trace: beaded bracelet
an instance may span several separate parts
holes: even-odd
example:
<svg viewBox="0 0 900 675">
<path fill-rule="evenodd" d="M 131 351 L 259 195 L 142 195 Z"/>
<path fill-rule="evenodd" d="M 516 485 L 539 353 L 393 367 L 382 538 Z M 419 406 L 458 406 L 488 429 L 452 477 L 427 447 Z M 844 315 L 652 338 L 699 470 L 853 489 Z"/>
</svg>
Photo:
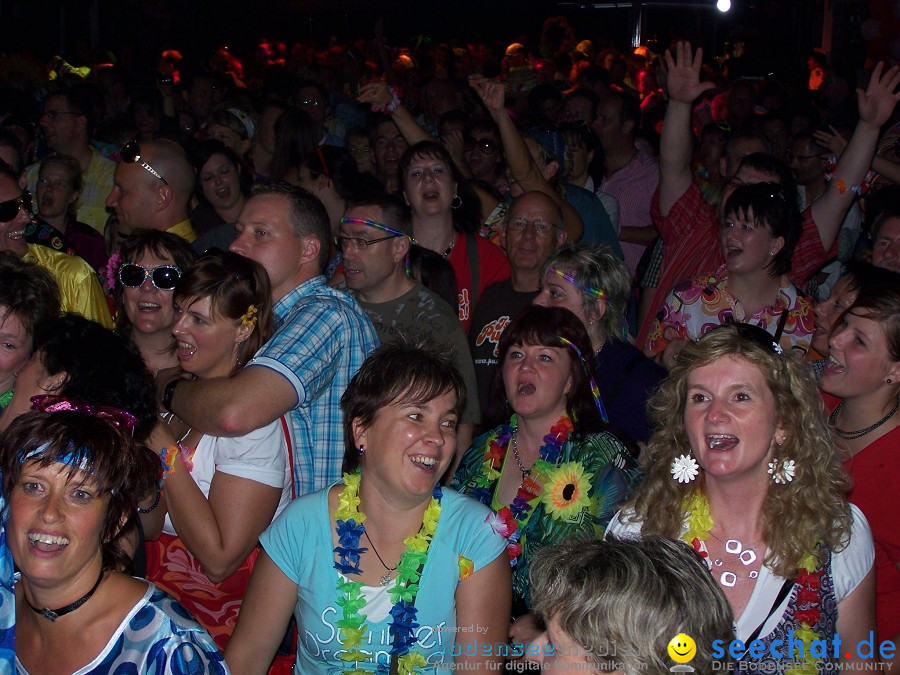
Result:
<svg viewBox="0 0 900 675">
<path fill-rule="evenodd" d="M 156 493 L 155 498 L 151 506 L 145 509 L 138 506 L 137 509 L 138 513 L 142 514 L 146 514 L 151 512 L 156 509 L 160 502 L 161 494 L 161 488 L 159 484 L 157 484 L 156 489 Z"/>
<path fill-rule="evenodd" d="M 386 104 L 373 103 L 370 109 L 374 112 L 382 112 L 387 114 L 391 114 L 397 110 L 401 103 L 398 96 L 397 92 L 394 87 L 388 85 L 386 90 L 392 95 L 392 100 Z"/>
</svg>

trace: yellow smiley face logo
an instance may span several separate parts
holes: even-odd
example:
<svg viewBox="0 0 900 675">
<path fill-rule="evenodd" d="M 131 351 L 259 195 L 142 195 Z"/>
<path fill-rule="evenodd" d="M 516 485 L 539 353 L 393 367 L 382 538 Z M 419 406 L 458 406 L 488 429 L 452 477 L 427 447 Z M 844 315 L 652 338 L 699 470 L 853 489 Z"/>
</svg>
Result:
<svg viewBox="0 0 900 675">
<path fill-rule="evenodd" d="M 688 635 L 684 633 L 680 633 L 673 638 L 668 644 L 667 651 L 671 659 L 677 663 L 682 664 L 689 662 L 695 657 L 697 651 L 695 641 Z"/>
</svg>

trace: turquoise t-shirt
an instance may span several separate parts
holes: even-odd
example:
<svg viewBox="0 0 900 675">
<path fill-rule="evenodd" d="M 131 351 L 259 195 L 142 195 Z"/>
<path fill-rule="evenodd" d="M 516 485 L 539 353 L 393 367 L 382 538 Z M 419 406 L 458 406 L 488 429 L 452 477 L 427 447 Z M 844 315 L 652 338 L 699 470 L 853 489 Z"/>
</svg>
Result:
<svg viewBox="0 0 900 675">
<path fill-rule="evenodd" d="M 325 673 L 331 675 L 352 667 L 352 663 L 339 659 L 342 649 L 336 624 L 341 617 L 341 608 L 336 605 L 338 572 L 335 568 L 332 537 L 335 522 L 328 514 L 328 489 L 303 496 L 291 503 L 260 537 L 261 544 L 274 563 L 298 586 L 298 596 L 294 611 L 299 633 L 296 671 L 304 674 Z M 452 650 L 456 635 L 455 593 L 459 582 L 459 555 L 472 561 L 474 571 L 478 571 L 505 551 L 506 541 L 485 522 L 490 510 L 484 505 L 444 487 L 439 521 L 420 580 L 420 589 L 415 604 L 418 610 L 415 651 L 423 654 L 428 662 L 427 673 L 447 672 L 447 665 L 453 662 Z M 369 601 L 361 613 L 367 615 L 369 631 L 360 648 L 375 653 L 376 662 L 386 665 L 390 664 L 390 603 L 383 587 L 364 587 L 364 594 L 382 596 Z M 375 673 L 376 664 L 370 661 L 358 664 L 361 668 Z"/>
</svg>

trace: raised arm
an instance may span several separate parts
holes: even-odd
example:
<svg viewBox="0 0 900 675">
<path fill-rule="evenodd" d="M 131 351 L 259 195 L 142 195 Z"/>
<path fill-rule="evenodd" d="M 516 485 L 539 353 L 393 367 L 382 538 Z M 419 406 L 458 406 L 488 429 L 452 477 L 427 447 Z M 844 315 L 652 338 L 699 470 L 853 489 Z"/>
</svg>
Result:
<svg viewBox="0 0 900 675">
<path fill-rule="evenodd" d="M 232 437 L 245 435 L 274 421 L 292 409 L 297 403 L 297 394 L 287 378 L 272 369 L 260 365 L 245 368 L 231 378 L 214 378 L 192 381 L 184 381 L 178 384 L 171 402 L 171 410 L 194 429 L 209 435 Z M 171 376 L 163 378 L 162 372 L 158 383 L 161 401 L 163 386 L 171 380 Z"/>
<path fill-rule="evenodd" d="M 811 205 L 811 213 L 817 226 L 824 249 L 829 250 L 835 240 L 845 215 L 856 197 L 853 187 L 861 185 L 872 162 L 881 126 L 889 119 L 900 96 L 900 91 L 895 91 L 900 83 L 900 66 L 895 66 L 884 72 L 884 64 L 879 62 L 874 69 L 867 90 L 857 89 L 860 119 L 836 168 L 834 176 L 823 195 Z"/>
<path fill-rule="evenodd" d="M 391 114 L 391 118 L 406 141 L 410 145 L 423 141 L 431 141 L 435 140 L 423 127 L 419 125 L 405 106 L 398 101 L 395 109 Z M 372 104 L 376 106 L 388 106 L 394 101 L 394 95 L 388 88 L 387 82 L 375 81 L 361 87 L 358 96 L 359 102 Z"/>
<path fill-rule="evenodd" d="M 516 127 L 505 106 L 505 90 L 502 84 L 480 75 L 470 75 L 469 84 L 475 89 L 488 109 L 500 132 L 505 158 L 511 174 L 524 191 L 536 190 L 551 196 L 563 212 L 564 227 L 569 241 L 574 243 L 580 239 L 585 228 L 578 213 L 560 195 L 543 176 L 539 168 L 532 158 L 524 139 Z"/>
<path fill-rule="evenodd" d="M 263 675 L 267 672 L 285 632 L 297 598 L 297 585 L 289 579 L 265 552 L 261 551 L 258 557 L 242 604 L 238 623 L 225 651 L 225 660 L 234 675 Z"/>
<path fill-rule="evenodd" d="M 698 48 L 693 58 L 690 43 L 681 41 L 676 43 L 674 60 L 669 50 L 664 52 L 664 59 L 669 100 L 660 141 L 660 162 L 659 201 L 661 214 L 665 216 L 690 185 L 692 179 L 690 168 L 693 145 L 690 124 L 693 101 L 703 93 L 715 86 L 712 82 L 700 82 L 703 49 Z"/>
</svg>

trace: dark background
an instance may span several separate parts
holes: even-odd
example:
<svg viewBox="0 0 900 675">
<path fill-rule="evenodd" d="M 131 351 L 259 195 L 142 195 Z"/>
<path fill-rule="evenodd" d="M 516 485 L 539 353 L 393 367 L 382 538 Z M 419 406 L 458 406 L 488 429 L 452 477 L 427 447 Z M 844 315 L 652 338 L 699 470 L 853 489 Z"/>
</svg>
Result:
<svg viewBox="0 0 900 675">
<path fill-rule="evenodd" d="M 549 2 L 540 0 L 261 0 L 254 4 L 232 0 L 0 0 L 0 32 L 3 52 L 28 50 L 43 58 L 58 54 L 75 64 L 100 48 L 138 60 L 154 58 L 161 48 L 179 48 L 187 56 L 205 54 L 218 44 L 229 44 L 238 55 L 262 36 L 281 41 L 313 40 L 325 47 L 331 37 L 343 42 L 355 37 L 371 37 L 375 18 L 385 17 L 385 33 L 392 45 L 408 43 L 419 36 L 446 41 L 508 42 L 519 36 L 536 43 L 542 21 L 546 16 L 565 15 L 579 38 L 607 39 L 624 48 L 629 46 L 637 15 L 643 17 L 641 39 L 655 38 L 665 47 L 673 38 L 686 37 L 705 48 L 708 56 L 721 55 L 738 39 L 746 44 L 748 59 L 760 73 L 782 73 L 803 64 L 811 48 L 824 46 L 853 66 L 862 66 L 867 54 L 880 59 L 899 51 L 900 2 L 896 0 L 732 0 L 733 9 L 725 15 L 713 9 L 714 0 L 686 0 L 673 7 L 671 2 Z M 822 36 L 827 14 L 834 29 Z"/>
</svg>

